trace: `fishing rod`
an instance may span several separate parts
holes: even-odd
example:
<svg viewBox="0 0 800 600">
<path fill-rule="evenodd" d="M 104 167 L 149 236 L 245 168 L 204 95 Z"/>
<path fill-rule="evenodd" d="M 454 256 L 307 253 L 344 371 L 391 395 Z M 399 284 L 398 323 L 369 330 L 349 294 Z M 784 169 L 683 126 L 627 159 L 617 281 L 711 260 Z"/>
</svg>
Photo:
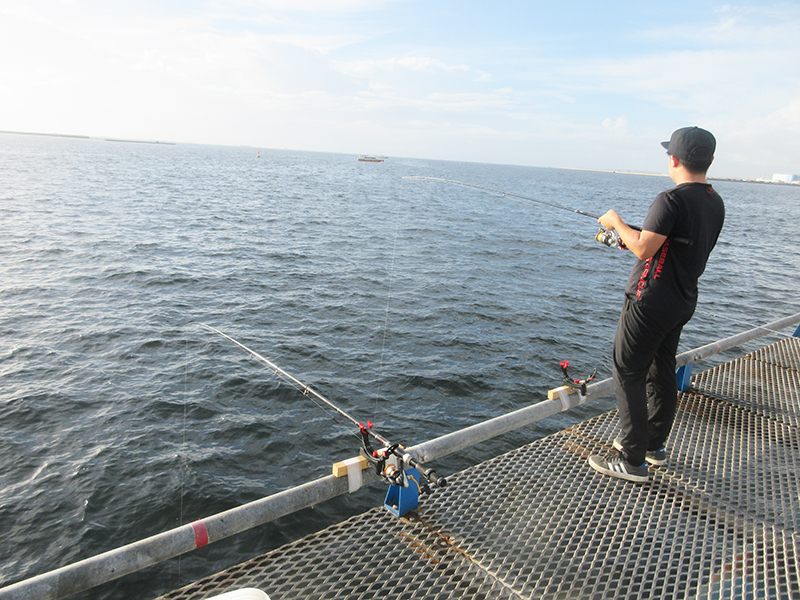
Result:
<svg viewBox="0 0 800 600">
<path fill-rule="evenodd" d="M 556 203 L 526 196 L 519 194 L 455 180 L 428 176 L 404 176 L 403 179 L 409 179 L 437 181 L 487 192 L 498 194 L 504 197 L 509 197 L 537 203 L 584 216 L 598 220 L 600 216 L 577 209 L 572 208 Z M 616 247 L 623 250 L 627 249 L 616 231 L 610 231 L 601 227 L 595 238 L 595 240 L 610 247 Z M 679 237 L 671 239 L 676 242 L 691 245 L 691 240 Z M 631 225 L 627 225 L 637 231 L 642 231 L 642 227 Z"/>
<path fill-rule="evenodd" d="M 268 367 L 305 396 L 317 400 L 337 413 L 359 428 L 363 454 L 367 461 L 375 467 L 377 474 L 393 485 L 408 487 L 408 480 L 404 472 L 395 465 L 386 463 L 392 455 L 408 466 L 418 470 L 430 484 L 436 487 L 444 487 L 446 483 L 445 477 L 439 477 L 434 470 L 426 467 L 419 463 L 399 444 L 394 444 L 379 434 L 373 431 L 373 423 L 369 421 L 365 425 L 318 392 L 302 382 L 260 354 L 218 329 L 204 323 L 200 322 L 199 325 L 231 342 Z M 385 446 L 376 451 L 371 444 L 370 437 Z M 429 492 L 428 485 L 420 486 L 421 491 Z M 322 407 L 315 401 L 318 406 Z"/>
</svg>

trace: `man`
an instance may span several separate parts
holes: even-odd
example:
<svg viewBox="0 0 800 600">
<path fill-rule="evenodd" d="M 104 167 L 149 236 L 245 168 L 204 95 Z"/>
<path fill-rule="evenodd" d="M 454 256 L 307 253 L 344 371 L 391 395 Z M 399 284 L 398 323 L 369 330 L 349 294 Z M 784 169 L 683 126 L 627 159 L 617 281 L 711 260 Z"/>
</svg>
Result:
<svg viewBox="0 0 800 600">
<path fill-rule="evenodd" d="M 724 221 L 724 203 L 705 178 L 714 157 L 716 141 L 711 132 L 695 127 L 676 129 L 669 142 L 661 143 L 667 149 L 669 175 L 677 186 L 658 195 L 649 210 L 641 231 L 629 227 L 613 209 L 597 219 L 605 229 L 616 232 L 637 259 L 629 277 L 613 350 L 615 390 L 622 433 L 612 443 L 621 454 L 589 457 L 589 464 L 598 472 L 636 482 L 647 482 L 649 464 L 666 464 L 665 443 L 672 426 L 677 406 L 676 362 L 675 357 L 682 329 L 692 316 L 697 303 L 697 281 L 717 240 Z"/>
</svg>

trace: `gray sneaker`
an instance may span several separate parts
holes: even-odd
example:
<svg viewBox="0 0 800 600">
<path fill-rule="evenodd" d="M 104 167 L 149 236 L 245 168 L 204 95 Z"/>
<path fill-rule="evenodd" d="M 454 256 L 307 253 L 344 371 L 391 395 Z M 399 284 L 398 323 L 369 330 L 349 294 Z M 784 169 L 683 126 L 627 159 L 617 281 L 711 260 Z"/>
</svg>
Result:
<svg viewBox="0 0 800 600">
<path fill-rule="evenodd" d="M 664 466 L 667 462 L 667 457 L 665 447 L 663 446 L 657 450 L 651 451 L 647 451 L 645 457 L 645 461 L 650 464 L 656 466 Z M 621 452 L 623 449 L 621 437 L 616 437 L 613 442 L 613 447 L 617 450 Z"/>
<path fill-rule="evenodd" d="M 639 466 L 632 465 L 625 460 L 621 455 L 614 454 L 614 455 L 603 456 L 593 455 L 589 457 L 588 461 L 591 467 L 600 473 L 634 482 L 644 483 L 648 481 L 648 466 L 646 462 Z"/>
</svg>

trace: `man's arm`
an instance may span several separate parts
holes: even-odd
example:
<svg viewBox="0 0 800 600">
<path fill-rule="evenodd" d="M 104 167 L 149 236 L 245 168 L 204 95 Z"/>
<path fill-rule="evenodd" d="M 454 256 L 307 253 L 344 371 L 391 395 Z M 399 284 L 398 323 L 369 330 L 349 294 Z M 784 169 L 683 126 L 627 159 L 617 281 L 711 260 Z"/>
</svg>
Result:
<svg viewBox="0 0 800 600">
<path fill-rule="evenodd" d="M 641 231 L 635 230 L 624 223 L 619 215 L 614 210 L 610 210 L 598 219 L 601 226 L 610 231 L 616 230 L 622 240 L 628 248 L 640 259 L 645 260 L 653 256 L 658 250 L 667 238 L 667 236 L 649 231 L 645 230 Z"/>
</svg>

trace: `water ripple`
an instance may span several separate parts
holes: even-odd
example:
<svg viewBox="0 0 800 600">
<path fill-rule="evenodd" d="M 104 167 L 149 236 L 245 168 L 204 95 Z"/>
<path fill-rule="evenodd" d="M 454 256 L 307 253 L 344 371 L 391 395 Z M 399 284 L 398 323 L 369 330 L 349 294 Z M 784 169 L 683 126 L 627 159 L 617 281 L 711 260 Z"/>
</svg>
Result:
<svg viewBox="0 0 800 600">
<path fill-rule="evenodd" d="M 3 408 L 0 451 L 1 582 L 12 582 L 330 473 L 330 464 L 358 452 L 354 433 L 229 343 L 202 330 L 196 321 L 215 325 L 266 356 L 349 411 L 406 444 L 417 443 L 540 400 L 561 380 L 557 361 L 569 358 L 578 369 L 610 375 L 610 347 L 631 256 L 595 244 L 595 223 L 527 204 L 442 184 L 401 179 L 405 175 L 439 176 L 505 189 L 598 213 L 614 202 L 633 220 L 642 220 L 652 198 L 666 184 L 663 178 L 403 159 L 365 166 L 352 156 L 274 151 L 198 146 L 154 146 L 0 135 L 3 231 L 0 235 L 0 404 Z M 721 182 L 716 186 L 728 202 L 728 222 L 702 282 L 699 314 L 684 333 L 683 350 L 739 331 L 757 315 L 760 322 L 798 311 L 797 189 Z M 381 490 L 369 490 L 267 525 L 187 563 L 178 580 L 176 567 L 138 575 L 84 596 L 94 598 L 153 597 L 194 577 L 267 549 L 380 502 Z M 447 473 L 610 408 L 614 403 L 601 401 L 443 460 L 438 469 Z"/>
</svg>

